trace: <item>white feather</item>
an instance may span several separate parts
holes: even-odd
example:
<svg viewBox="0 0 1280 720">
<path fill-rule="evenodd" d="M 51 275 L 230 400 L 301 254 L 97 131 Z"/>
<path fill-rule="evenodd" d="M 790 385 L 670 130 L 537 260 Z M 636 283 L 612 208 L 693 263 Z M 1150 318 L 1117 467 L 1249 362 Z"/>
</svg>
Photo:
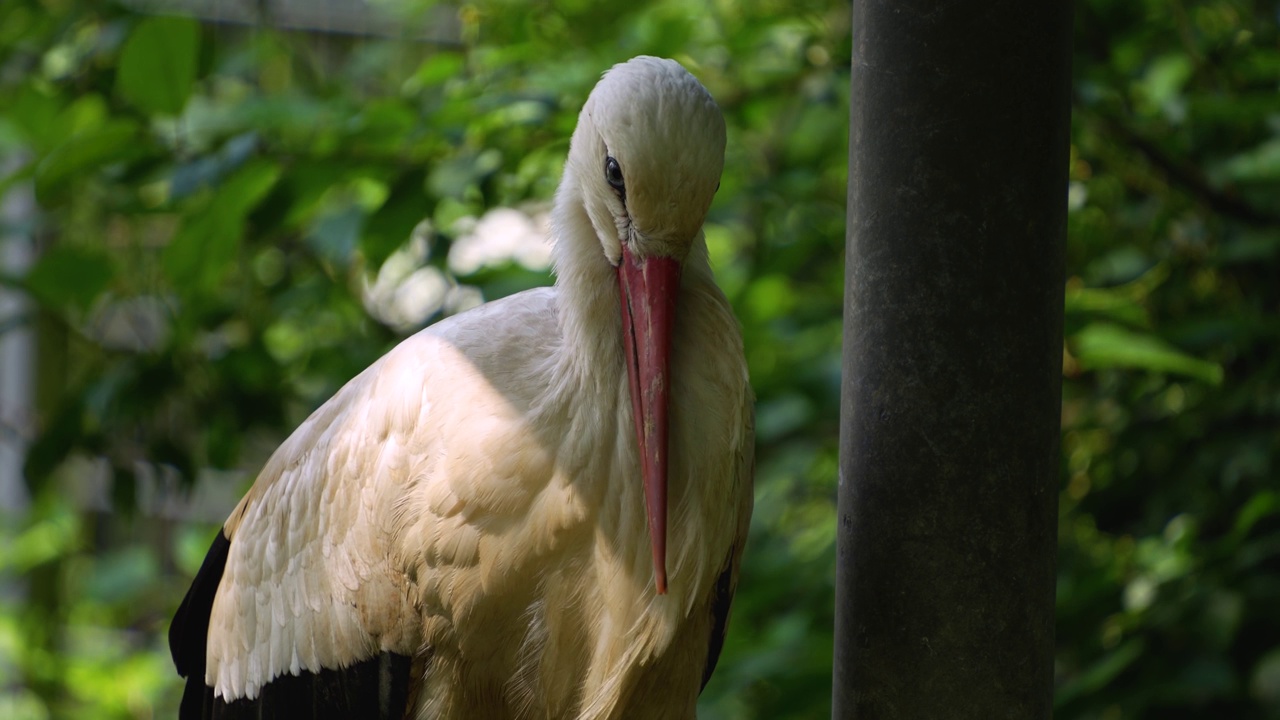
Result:
<svg viewBox="0 0 1280 720">
<path fill-rule="evenodd" d="M 751 399 L 739 330 L 725 298 L 714 285 L 700 228 L 722 169 L 724 122 L 705 90 L 675 62 L 641 58 L 615 68 L 597 86 L 579 118 L 553 216 L 557 285 L 490 303 L 440 323 L 408 339 L 341 389 L 281 446 L 224 527 L 232 544 L 210 623 L 206 680 L 222 698 L 256 697 L 263 685 L 281 674 L 345 666 L 386 650 L 413 656 L 430 654 L 430 666 L 416 700 L 417 717 L 691 718 L 706 661 L 714 588 L 728 561 L 734 576 L 751 509 Z M 656 595 L 622 342 L 615 264 L 624 240 L 643 252 L 673 253 L 684 260 L 673 355 L 670 457 L 669 595 Z M 625 218 L 601 173 L 606 150 L 623 162 L 629 184 Z"/>
</svg>

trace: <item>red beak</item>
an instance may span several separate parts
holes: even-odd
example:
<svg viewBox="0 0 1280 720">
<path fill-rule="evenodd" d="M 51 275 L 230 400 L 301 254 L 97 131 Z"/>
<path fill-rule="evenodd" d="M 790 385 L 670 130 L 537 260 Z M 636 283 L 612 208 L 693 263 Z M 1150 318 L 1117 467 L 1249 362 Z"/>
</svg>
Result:
<svg viewBox="0 0 1280 720">
<path fill-rule="evenodd" d="M 643 478 L 657 590 L 658 594 L 667 593 L 666 546 L 668 467 L 668 404 L 670 381 L 669 362 L 676 301 L 680 277 L 680 264 L 673 258 L 655 257 L 638 260 L 624 243 L 618 272 L 623 321 L 623 335 L 631 393 L 634 420 Z"/>
</svg>

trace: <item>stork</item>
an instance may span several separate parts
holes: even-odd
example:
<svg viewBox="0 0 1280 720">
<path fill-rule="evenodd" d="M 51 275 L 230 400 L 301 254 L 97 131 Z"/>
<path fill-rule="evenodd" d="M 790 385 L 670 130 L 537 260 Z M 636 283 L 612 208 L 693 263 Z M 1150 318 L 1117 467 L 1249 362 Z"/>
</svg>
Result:
<svg viewBox="0 0 1280 720">
<path fill-rule="evenodd" d="M 713 279 L 702 227 L 721 175 L 726 140 L 723 116 L 705 88 L 676 61 L 640 56 L 606 71 L 582 108 L 553 206 L 556 284 L 495 301 L 435 324 L 404 341 L 340 389 L 279 447 L 223 526 L 172 622 L 169 638 L 175 665 L 186 681 L 181 718 L 269 717 L 487 719 L 694 718 L 698 696 L 719 656 L 752 508 L 753 404 L 738 323 Z"/>
</svg>

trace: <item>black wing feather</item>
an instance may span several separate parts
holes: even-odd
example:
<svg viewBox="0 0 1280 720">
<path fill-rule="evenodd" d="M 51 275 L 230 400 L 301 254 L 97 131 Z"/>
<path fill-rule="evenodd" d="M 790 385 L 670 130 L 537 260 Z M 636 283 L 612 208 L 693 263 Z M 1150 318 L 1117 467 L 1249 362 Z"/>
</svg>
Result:
<svg viewBox="0 0 1280 720">
<path fill-rule="evenodd" d="M 734 549 L 731 548 L 725 567 L 717 580 L 714 598 L 712 604 L 713 624 L 700 692 L 705 688 L 715 669 L 724 644 L 734 589 L 733 584 L 733 565 Z"/>
<path fill-rule="evenodd" d="M 384 720 L 400 720 L 407 716 L 408 694 L 411 661 L 408 656 L 384 652 L 378 656 L 338 669 L 324 669 L 317 673 L 304 671 L 299 676 L 285 675 L 275 678 L 262 688 L 258 697 L 252 700 L 239 699 L 226 704 L 221 698 L 213 699 L 213 688 L 205 688 L 206 704 L 212 706 L 211 718 L 218 720 L 234 720 L 266 718 L 297 718 L 311 720 L 346 720 L 350 718 L 364 718 Z"/>
<path fill-rule="evenodd" d="M 215 596 L 223 574 L 230 547 L 230 539 L 220 530 L 175 616 L 169 630 L 169 644 L 175 668 L 187 680 L 179 712 L 180 720 L 238 720 L 242 718 L 295 718 L 315 720 L 344 720 L 348 718 L 369 718 L 400 720 L 406 716 L 409 700 L 411 660 L 408 656 L 388 652 L 339 668 L 277 677 L 267 683 L 253 700 L 242 698 L 228 703 L 214 696 L 214 689 L 204 683 L 210 617 Z"/>
<path fill-rule="evenodd" d="M 206 665 L 208 628 L 214 599 L 223 574 L 230 547 L 230 541 L 224 530 L 220 530 L 214 540 L 185 597 L 179 607 L 170 626 L 168 639 L 172 658 L 179 675 L 187 679 L 179 712 L 180 720 L 196 720 L 212 717 L 212 691 L 206 697 L 204 681 Z"/>
</svg>

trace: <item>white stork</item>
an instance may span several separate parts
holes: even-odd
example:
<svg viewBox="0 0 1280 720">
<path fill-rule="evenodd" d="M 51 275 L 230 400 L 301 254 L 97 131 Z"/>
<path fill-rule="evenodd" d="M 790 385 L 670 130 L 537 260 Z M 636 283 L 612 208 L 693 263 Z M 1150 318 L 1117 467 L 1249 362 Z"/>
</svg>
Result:
<svg viewBox="0 0 1280 720">
<path fill-rule="evenodd" d="M 720 650 L 752 506 L 753 406 L 739 327 L 710 270 L 702 225 L 719 183 L 726 141 L 723 117 L 706 89 L 675 61 L 640 56 L 605 73 L 580 112 L 554 209 L 556 285 L 498 300 L 431 326 L 395 347 L 314 412 L 275 452 L 216 538 L 170 628 L 170 646 L 179 673 L 187 678 L 181 718 L 279 717 L 463 719 L 534 718 L 690 718 Z"/>
</svg>

